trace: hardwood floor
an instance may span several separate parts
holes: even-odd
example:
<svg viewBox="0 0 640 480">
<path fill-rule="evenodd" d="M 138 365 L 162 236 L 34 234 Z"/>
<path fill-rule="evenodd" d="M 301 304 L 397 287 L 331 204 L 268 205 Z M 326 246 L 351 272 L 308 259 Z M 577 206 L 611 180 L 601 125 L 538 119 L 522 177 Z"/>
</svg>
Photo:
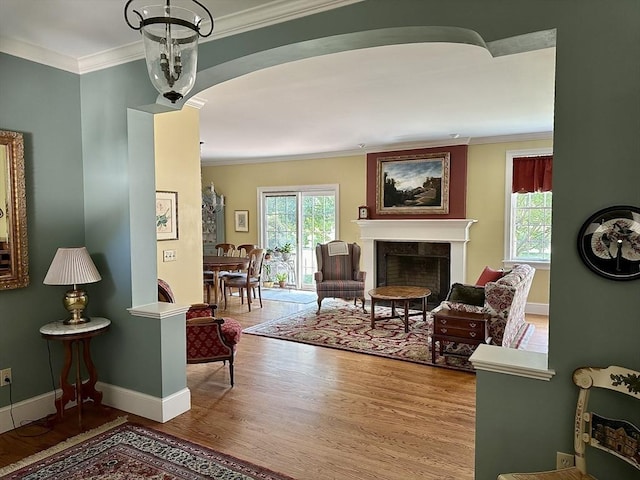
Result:
<svg viewBox="0 0 640 480">
<path fill-rule="evenodd" d="M 474 468 L 475 378 L 473 374 L 244 334 L 236 357 L 235 387 L 230 389 L 228 367 L 218 363 L 187 366 L 188 382 L 192 397 L 192 409 L 163 425 L 113 409 L 85 408 L 85 430 L 127 414 L 130 421 L 141 423 L 302 480 L 407 479 L 472 480 Z M 77 417 L 72 410 L 46 434 L 41 426 L 31 425 L 0 435 L 0 467 L 51 446 L 78 433 Z M 232 300 L 227 311 L 219 311 L 217 315 L 234 317 L 245 327 L 301 310 L 305 305 L 264 301 L 264 308 L 254 307 L 250 314 L 237 298 Z M 543 328 L 545 316 L 538 319 Z"/>
</svg>

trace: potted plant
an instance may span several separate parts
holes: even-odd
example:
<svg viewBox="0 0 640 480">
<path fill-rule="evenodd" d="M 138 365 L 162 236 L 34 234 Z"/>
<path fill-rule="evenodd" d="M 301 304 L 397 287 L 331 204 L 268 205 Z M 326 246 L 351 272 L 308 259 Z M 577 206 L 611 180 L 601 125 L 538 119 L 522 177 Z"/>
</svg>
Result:
<svg viewBox="0 0 640 480">
<path fill-rule="evenodd" d="M 284 288 L 286 287 L 287 273 L 283 273 L 285 272 L 281 273 L 277 273 L 275 277 L 279 284 L 280 288 Z"/>
<path fill-rule="evenodd" d="M 263 282 L 263 286 L 266 288 L 272 288 L 274 283 L 272 278 L 271 277 L 271 265 L 267 263 L 265 263 L 264 265 L 263 263 L 263 268 L 265 275 L 265 279 Z"/>
<path fill-rule="evenodd" d="M 288 243 L 286 243 L 280 247 L 280 253 L 281 251 L 283 261 L 288 261 L 292 252 L 293 247 L 292 247 L 291 243 L 286 242 Z"/>
</svg>

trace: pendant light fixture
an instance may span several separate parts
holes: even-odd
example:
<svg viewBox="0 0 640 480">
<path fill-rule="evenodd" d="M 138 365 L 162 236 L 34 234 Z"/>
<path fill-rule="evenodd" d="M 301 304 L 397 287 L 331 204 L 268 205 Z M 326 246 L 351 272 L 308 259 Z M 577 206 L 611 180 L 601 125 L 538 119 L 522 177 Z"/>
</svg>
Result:
<svg viewBox="0 0 640 480">
<path fill-rule="evenodd" d="M 163 5 L 142 6 L 139 10 L 129 8 L 133 0 L 128 0 L 124 9 L 125 22 L 133 29 L 140 31 L 143 37 L 147 67 L 150 79 L 155 88 L 165 97 L 173 103 L 182 98 L 193 88 L 196 79 L 198 38 L 211 36 L 214 26 L 214 20 L 208 9 L 201 3 L 195 0 L 189 0 L 206 12 L 206 16 L 202 16 L 186 8 L 171 5 L 169 0 Z M 208 17 L 211 27 L 206 35 L 201 32 L 201 23 Z M 129 19 L 132 13 L 136 15 L 139 23 L 136 27 Z"/>
</svg>

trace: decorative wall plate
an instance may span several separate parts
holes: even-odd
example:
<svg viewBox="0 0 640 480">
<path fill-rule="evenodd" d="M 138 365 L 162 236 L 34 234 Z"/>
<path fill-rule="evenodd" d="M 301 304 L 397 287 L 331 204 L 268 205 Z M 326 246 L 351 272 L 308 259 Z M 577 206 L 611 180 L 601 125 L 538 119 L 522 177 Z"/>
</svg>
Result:
<svg viewBox="0 0 640 480">
<path fill-rule="evenodd" d="M 640 208 L 631 206 L 614 206 L 599 211 L 592 215 L 581 227 L 578 237 L 578 250 L 583 261 L 592 271 L 606 278 L 617 280 L 630 280 L 640 278 Z"/>
</svg>

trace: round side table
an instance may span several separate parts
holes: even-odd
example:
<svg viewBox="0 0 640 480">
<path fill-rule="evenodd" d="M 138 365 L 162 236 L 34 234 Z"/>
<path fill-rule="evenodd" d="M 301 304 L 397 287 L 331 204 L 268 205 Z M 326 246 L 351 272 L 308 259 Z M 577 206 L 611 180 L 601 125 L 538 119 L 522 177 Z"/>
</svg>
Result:
<svg viewBox="0 0 640 480">
<path fill-rule="evenodd" d="M 107 331 L 111 323 L 108 319 L 100 317 L 91 317 L 90 322 L 73 325 L 68 325 L 60 321 L 48 323 L 40 328 L 40 333 L 44 339 L 62 341 L 64 349 L 64 362 L 60 379 L 60 384 L 62 391 L 62 396 L 55 401 L 56 411 L 55 419 L 63 418 L 64 408 L 67 403 L 73 400 L 77 400 L 79 426 L 82 427 L 82 403 L 87 399 L 92 399 L 95 405 L 101 405 L 103 394 L 94 388 L 97 381 L 97 371 L 91 357 L 90 346 L 91 338 Z M 83 354 L 82 358 L 90 378 L 83 383 L 81 377 L 80 345 L 82 344 Z M 75 385 L 70 384 L 68 378 L 75 353 L 76 375 Z"/>
</svg>

